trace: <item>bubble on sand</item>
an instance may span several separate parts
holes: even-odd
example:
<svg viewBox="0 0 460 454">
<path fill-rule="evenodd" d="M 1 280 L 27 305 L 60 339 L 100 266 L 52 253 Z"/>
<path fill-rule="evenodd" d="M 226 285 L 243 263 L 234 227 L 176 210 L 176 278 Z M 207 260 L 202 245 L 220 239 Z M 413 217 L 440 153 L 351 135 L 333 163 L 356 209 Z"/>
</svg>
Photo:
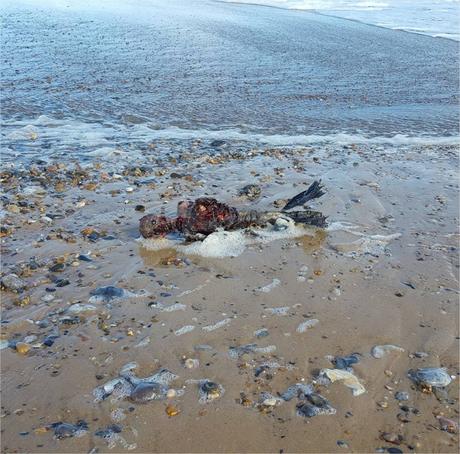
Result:
<svg viewBox="0 0 460 454">
<path fill-rule="evenodd" d="M 234 347 L 230 347 L 228 353 L 230 358 L 237 359 L 243 355 L 253 353 L 258 353 L 265 354 L 274 352 L 276 349 L 276 345 L 271 345 L 264 347 L 258 347 L 257 344 L 247 344 L 240 346 Z"/>
<path fill-rule="evenodd" d="M 256 291 L 267 293 L 271 292 L 273 289 L 280 285 L 281 281 L 280 280 L 275 278 L 276 279 L 273 279 L 271 283 L 265 286 L 257 288 Z"/>
<path fill-rule="evenodd" d="M 266 312 L 270 315 L 284 316 L 288 315 L 288 312 L 290 308 L 290 306 L 283 306 L 285 307 L 266 308 L 263 310 Z"/>
<path fill-rule="evenodd" d="M 173 332 L 176 336 L 180 336 L 184 334 L 188 333 L 194 330 L 196 326 L 192 325 L 186 325 L 177 330 Z"/>
<path fill-rule="evenodd" d="M 213 331 L 224 326 L 228 325 L 231 321 L 230 317 L 225 319 L 218 322 L 213 325 L 210 325 L 202 327 L 202 330 L 209 332 Z"/>
<path fill-rule="evenodd" d="M 319 320 L 317 319 L 309 319 L 311 320 L 307 320 L 299 324 L 296 330 L 299 333 L 303 333 L 307 331 L 309 329 L 313 327 L 319 323 Z"/>
<path fill-rule="evenodd" d="M 268 225 L 262 228 L 254 228 L 250 230 L 241 230 L 229 231 L 219 230 L 209 235 L 202 241 L 197 241 L 190 244 L 183 244 L 178 240 L 172 240 L 167 238 L 145 239 L 140 238 L 139 241 L 143 247 L 149 250 L 156 251 L 164 249 L 173 249 L 189 255 L 198 255 L 204 257 L 216 258 L 235 257 L 241 255 L 245 250 L 247 246 L 258 244 L 265 244 L 277 240 L 295 238 L 311 234 L 312 230 L 307 227 L 295 224 L 291 219 L 285 219 L 284 229 L 280 230 L 278 225 Z"/>
</svg>

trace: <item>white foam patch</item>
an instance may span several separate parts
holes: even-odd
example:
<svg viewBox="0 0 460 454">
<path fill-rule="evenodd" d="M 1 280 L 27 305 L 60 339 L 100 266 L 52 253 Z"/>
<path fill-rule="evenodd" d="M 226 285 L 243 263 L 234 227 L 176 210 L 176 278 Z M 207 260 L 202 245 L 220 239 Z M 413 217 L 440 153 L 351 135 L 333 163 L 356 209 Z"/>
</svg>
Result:
<svg viewBox="0 0 460 454">
<path fill-rule="evenodd" d="M 313 327 L 319 323 L 319 320 L 317 319 L 312 319 L 308 320 L 299 324 L 296 330 L 298 333 L 302 333 L 306 332 L 309 329 Z"/>
<path fill-rule="evenodd" d="M 231 321 L 230 317 L 225 319 L 218 322 L 213 325 L 204 326 L 202 329 L 203 330 L 209 332 L 213 331 L 224 326 L 228 325 Z"/>
<path fill-rule="evenodd" d="M 264 244 L 278 240 L 296 238 L 311 234 L 312 230 L 301 225 L 297 225 L 290 219 L 284 224 L 286 228 L 282 230 L 278 230 L 272 225 L 262 228 L 251 229 L 250 232 L 244 230 L 228 231 L 220 230 L 209 235 L 201 242 L 197 241 L 189 244 L 184 244 L 176 240 L 170 240 L 166 238 L 154 239 L 138 239 L 144 248 L 153 251 L 158 251 L 164 249 L 175 249 L 180 252 L 190 255 L 198 255 L 204 257 L 216 258 L 235 257 L 241 255 L 248 246 L 256 244 Z"/>
<path fill-rule="evenodd" d="M 186 325 L 179 329 L 174 332 L 175 335 L 178 336 L 188 333 L 194 330 L 195 328 L 195 326 L 191 325 Z"/>
<path fill-rule="evenodd" d="M 264 293 L 268 293 L 272 291 L 275 288 L 279 286 L 281 282 L 280 280 L 275 278 L 276 279 L 273 279 L 271 283 L 265 286 L 257 288 L 256 290 L 261 292 Z"/>
</svg>

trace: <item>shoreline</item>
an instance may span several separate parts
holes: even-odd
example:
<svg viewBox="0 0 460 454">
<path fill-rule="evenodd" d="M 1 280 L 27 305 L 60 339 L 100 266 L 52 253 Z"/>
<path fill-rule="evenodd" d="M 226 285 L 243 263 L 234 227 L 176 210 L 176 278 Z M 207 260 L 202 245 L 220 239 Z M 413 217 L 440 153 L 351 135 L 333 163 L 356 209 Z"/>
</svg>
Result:
<svg viewBox="0 0 460 454">
<path fill-rule="evenodd" d="M 10 452 L 12 448 L 35 452 L 88 452 L 118 450 L 175 452 L 296 451 L 343 451 L 338 442 L 364 453 L 392 445 L 381 439 L 383 433 L 401 435 L 403 449 L 409 446 L 422 451 L 455 452 L 458 435 L 427 428 L 439 425 L 436 414 L 455 419 L 459 404 L 455 397 L 458 377 L 449 387 L 449 403 L 440 403 L 433 394 L 424 394 L 406 377 L 409 368 L 446 366 L 450 375 L 459 375 L 457 310 L 458 265 L 455 228 L 457 218 L 456 147 L 409 146 L 403 154 L 371 145 L 255 149 L 252 157 L 230 141 L 211 151 L 207 142 L 195 141 L 196 153 L 172 153 L 168 161 L 160 159 L 154 147 L 144 150 L 138 161 L 121 163 L 100 159 L 76 174 L 62 162 L 48 163 L 48 183 L 38 176 L 45 191 L 26 189 L 37 185 L 34 167 L 3 180 L 9 202 L 5 221 L 12 231 L 2 238 L 4 275 L 14 272 L 28 285 L 23 292 L 2 291 L 3 317 L 2 341 L 11 345 L 1 351 L 4 378 L 2 451 Z M 178 199 L 211 195 L 238 207 L 273 208 L 276 200 L 288 198 L 319 177 L 328 191 L 314 206 L 329 216 L 329 229 L 321 234 L 306 230 L 305 236 L 249 245 L 238 257 L 206 258 L 173 251 L 146 251 L 138 242 L 137 219 L 147 212 L 173 213 Z M 164 367 L 178 376 L 172 383 L 176 396 L 142 405 L 123 396 L 97 401 L 94 390 L 117 377 L 125 364 L 137 362 L 136 376 L 145 377 Z M 277 397 L 295 383 L 311 384 L 335 408 L 336 414 L 306 418 L 296 415 L 297 399 L 268 406 L 260 402 Z M 352 369 L 367 392 L 356 397 L 341 383 L 320 384 L 318 370 L 333 367 L 329 358 L 359 352 L 361 360 Z M 55 440 L 50 424 L 60 422 L 74 424 L 83 419 L 89 427 L 79 436 Z M 208 403 L 200 404 L 199 383 L 208 378 L 223 387 L 222 396 Z M 252 203 L 235 195 L 243 182 L 260 184 L 263 196 Z M 106 302 L 91 297 L 96 288 L 113 285 L 129 293 Z M 391 343 L 404 349 L 375 360 L 370 353 L 373 346 Z M 260 350 L 233 359 L 230 349 L 255 343 Z M 406 404 L 420 412 L 400 422 L 401 406 Z M 11 346 L 32 336 L 27 353 L 22 354 Z M 398 390 L 410 393 L 409 402 L 398 402 L 393 396 Z M 101 437 L 96 434 L 116 424 L 121 431 Z M 55 335 L 51 347 L 42 343 Z M 136 205 L 144 205 L 146 212 L 136 211 Z M 443 186 L 434 184 L 442 174 Z"/>
</svg>

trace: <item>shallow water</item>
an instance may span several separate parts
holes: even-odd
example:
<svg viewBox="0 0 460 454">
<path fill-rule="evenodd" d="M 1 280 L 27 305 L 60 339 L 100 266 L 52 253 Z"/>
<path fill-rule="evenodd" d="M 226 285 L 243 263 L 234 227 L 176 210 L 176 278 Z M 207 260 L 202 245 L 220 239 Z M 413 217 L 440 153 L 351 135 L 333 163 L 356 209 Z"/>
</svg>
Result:
<svg viewBox="0 0 460 454">
<path fill-rule="evenodd" d="M 459 29 L 460 25 L 460 4 L 458 0 L 376 0 L 372 1 L 352 0 L 228 0 L 233 2 L 266 5 L 281 8 L 304 10 L 313 10 L 325 14 L 332 15 L 392 29 L 429 35 L 435 37 L 443 37 L 456 40 L 460 39 Z"/>
<path fill-rule="evenodd" d="M 3 16 L 3 55 L 1 69 L 3 89 L 2 122 L 2 143 L 7 155 L 21 156 L 34 151 L 43 157 L 62 150 L 69 155 L 93 152 L 97 155 L 118 148 L 127 153 L 149 138 L 227 138 L 276 144 L 308 143 L 329 140 L 356 141 L 363 137 L 382 141 L 382 137 L 405 141 L 405 137 L 458 136 L 458 43 L 401 33 L 310 13 L 203 1 L 163 3 L 151 0 L 139 7 L 132 3 L 100 3 L 96 6 L 80 2 L 76 4 L 6 2 L 1 8 Z"/>
</svg>

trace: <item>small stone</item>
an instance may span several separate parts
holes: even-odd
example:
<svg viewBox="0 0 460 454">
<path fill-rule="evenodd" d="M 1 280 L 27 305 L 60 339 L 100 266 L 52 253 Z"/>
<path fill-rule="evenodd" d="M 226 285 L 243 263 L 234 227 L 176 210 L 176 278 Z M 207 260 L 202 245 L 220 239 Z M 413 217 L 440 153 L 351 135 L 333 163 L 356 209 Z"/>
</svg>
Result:
<svg viewBox="0 0 460 454">
<path fill-rule="evenodd" d="M 145 210 L 145 206 L 143 205 L 136 205 L 135 207 L 135 211 L 144 212 Z"/>
<path fill-rule="evenodd" d="M 30 351 L 31 347 L 30 345 L 23 342 L 18 342 L 16 345 L 16 351 L 22 355 L 25 355 Z"/>
<path fill-rule="evenodd" d="M 249 201 L 253 201 L 260 197 L 261 193 L 261 189 L 260 186 L 254 184 L 250 184 L 245 186 L 238 191 L 238 195 L 241 197 L 246 197 Z"/>
<path fill-rule="evenodd" d="M 405 401 L 409 400 L 409 395 L 407 392 L 401 391 L 399 391 L 395 393 L 395 399 L 399 401 Z"/>
<path fill-rule="evenodd" d="M 381 401 L 380 403 L 379 401 L 377 405 L 382 408 L 387 408 L 388 406 L 388 402 L 384 401 Z"/>
<path fill-rule="evenodd" d="M 385 432 L 381 434 L 381 439 L 389 443 L 391 443 L 399 445 L 403 441 L 403 437 L 399 434 L 393 433 L 385 433 Z"/>
<path fill-rule="evenodd" d="M 198 359 L 188 358 L 184 361 L 184 366 L 189 369 L 194 369 L 199 367 L 199 361 Z"/>
<path fill-rule="evenodd" d="M 51 272 L 62 272 L 65 268 L 65 264 L 63 263 L 57 263 L 53 265 L 49 268 L 50 273 Z"/>
<path fill-rule="evenodd" d="M 178 415 L 180 412 L 181 411 L 177 408 L 171 405 L 168 405 L 165 410 L 165 411 L 169 417 L 173 417 Z"/>
<path fill-rule="evenodd" d="M 29 305 L 30 303 L 30 298 L 31 297 L 27 296 L 26 297 L 19 299 L 15 301 L 14 300 L 14 305 L 19 307 L 23 307 Z"/>
<path fill-rule="evenodd" d="M 167 394 L 167 398 L 171 398 L 169 399 L 176 397 L 177 393 L 176 390 L 172 389 L 168 389 Z"/>
<path fill-rule="evenodd" d="M 1 281 L 2 288 L 15 292 L 21 292 L 25 289 L 27 288 L 27 284 L 15 274 L 11 272 L 11 274 L 4 276 Z"/>
<path fill-rule="evenodd" d="M 458 433 L 459 427 L 458 423 L 455 421 L 447 418 L 443 416 L 440 415 L 436 417 L 438 420 L 441 430 L 454 434 Z"/>
</svg>

